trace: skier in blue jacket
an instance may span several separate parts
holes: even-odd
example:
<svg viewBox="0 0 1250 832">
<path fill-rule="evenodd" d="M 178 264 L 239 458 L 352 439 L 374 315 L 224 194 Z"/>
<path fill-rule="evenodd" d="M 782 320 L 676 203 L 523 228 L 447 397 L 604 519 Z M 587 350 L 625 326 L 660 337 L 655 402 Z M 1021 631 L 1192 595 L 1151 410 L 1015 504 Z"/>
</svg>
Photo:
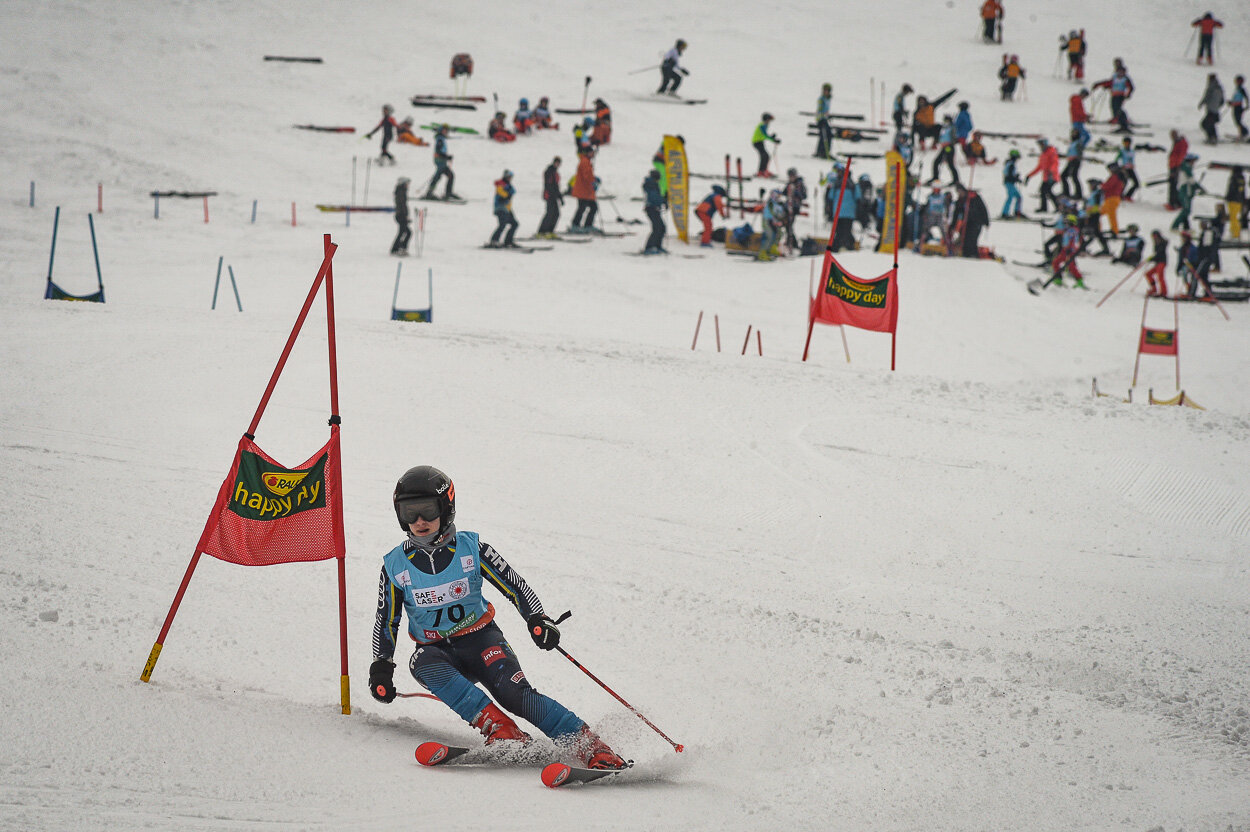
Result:
<svg viewBox="0 0 1250 832">
<path fill-rule="evenodd" d="M 666 231 L 666 227 L 661 213 L 666 208 L 666 198 L 661 191 L 659 170 L 652 168 L 644 179 L 642 184 L 645 200 L 645 211 L 651 223 L 651 232 L 646 241 L 643 253 L 647 255 L 664 254 L 668 252 L 662 245 Z"/>
<path fill-rule="evenodd" d="M 529 634 L 540 649 L 551 650 L 558 646 L 560 634 L 555 621 L 546 615 L 538 597 L 519 574 L 474 532 L 458 531 L 455 525 L 455 488 L 449 476 L 429 465 L 411 468 L 397 481 L 392 504 L 406 539 L 383 557 L 373 640 L 373 657 L 368 684 L 374 699 L 389 704 L 396 696 L 393 659 L 400 620 L 407 613 L 409 635 L 418 645 L 408 664 L 414 679 L 485 736 L 487 746 L 502 741 L 527 742 L 530 738 L 490 697 L 575 754 L 588 768 L 619 769 L 627 766 L 577 714 L 531 687 L 511 646 L 494 620 L 495 608 L 482 596 L 483 583 L 493 584 L 526 620 Z"/>
</svg>

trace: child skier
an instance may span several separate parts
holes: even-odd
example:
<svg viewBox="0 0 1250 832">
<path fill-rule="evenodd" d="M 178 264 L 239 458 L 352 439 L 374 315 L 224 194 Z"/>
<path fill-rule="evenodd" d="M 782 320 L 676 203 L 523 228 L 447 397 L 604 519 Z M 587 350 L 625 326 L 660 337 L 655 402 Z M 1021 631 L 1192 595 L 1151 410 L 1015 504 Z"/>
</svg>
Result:
<svg viewBox="0 0 1250 832">
<path fill-rule="evenodd" d="M 1127 133 L 1131 132 L 1131 122 L 1127 114 L 1124 110 L 1124 104 L 1132 95 L 1135 88 L 1124 64 L 1117 59 L 1115 70 L 1112 77 L 1098 82 L 1093 85 L 1093 89 L 1104 88 L 1110 92 L 1111 121 L 1118 125 L 1115 132 Z"/>
<path fill-rule="evenodd" d="M 684 76 L 689 76 L 689 71 L 679 65 L 680 58 L 687 47 L 687 42 L 679 38 L 673 47 L 664 55 L 661 66 L 662 80 L 657 93 L 662 94 L 669 94 L 675 96 Z"/>
<path fill-rule="evenodd" d="M 506 124 L 506 116 L 504 112 L 500 111 L 495 113 L 494 117 L 488 125 L 488 137 L 500 143 L 512 142 L 516 140 L 516 135 L 507 129 Z"/>
<path fill-rule="evenodd" d="M 1041 173 L 1042 181 L 1039 192 L 1040 204 L 1037 212 L 1046 212 L 1048 200 L 1057 212 L 1059 207 L 1052 190 L 1059 179 L 1058 150 L 1051 145 L 1046 138 L 1037 139 L 1040 151 L 1039 161 L 1036 166 L 1026 177 L 1026 184 L 1030 181 L 1032 176 Z"/>
<path fill-rule="evenodd" d="M 1088 144 L 1091 138 L 1086 125 L 1088 121 L 1088 114 L 1084 107 L 1085 99 L 1091 94 L 1087 88 L 1083 88 L 1069 98 L 1069 110 L 1071 129 L 1077 132 L 1083 144 Z"/>
<path fill-rule="evenodd" d="M 512 184 L 513 171 L 505 169 L 500 179 L 495 181 L 494 211 L 498 224 L 488 244 L 489 247 L 518 248 L 513 238 L 519 225 L 512 210 L 511 201 L 516 189 Z"/>
<path fill-rule="evenodd" d="M 1215 29 L 1223 27 L 1223 23 L 1213 17 L 1212 12 L 1206 12 L 1202 17 L 1195 20 L 1191 23 L 1191 27 L 1196 27 L 1199 31 L 1199 47 L 1195 64 L 1201 64 L 1205 54 L 1208 65 L 1213 65 L 1213 43 Z"/>
<path fill-rule="evenodd" d="M 391 105 L 387 104 L 382 107 L 382 117 L 379 123 L 363 137 L 367 139 L 371 138 L 378 130 L 382 131 L 381 147 L 378 161 L 379 165 L 384 164 L 395 165 L 395 160 L 388 150 L 389 143 L 393 140 L 395 131 L 398 125 L 393 116 L 394 111 Z"/>
<path fill-rule="evenodd" d="M 1060 46 L 1060 51 L 1065 53 L 1068 61 L 1067 74 L 1067 79 L 1080 81 L 1084 79 L 1084 57 L 1086 53 L 1086 47 L 1084 29 L 1078 31 L 1072 30 Z"/>
<path fill-rule="evenodd" d="M 454 178 L 454 173 L 451 169 L 450 164 L 453 157 L 447 151 L 447 136 L 449 129 L 448 124 L 443 124 L 438 127 L 434 144 L 434 160 L 436 171 L 427 189 L 424 199 L 435 199 L 434 190 L 441 179 L 446 176 L 446 183 L 443 200 L 461 199 L 453 192 Z"/>
<path fill-rule="evenodd" d="M 761 122 L 757 126 L 752 138 L 752 144 L 759 156 L 759 164 L 756 176 L 768 178 L 776 175 L 768 171 L 770 156 L 765 146 L 765 141 L 771 141 L 779 145 L 781 140 L 769 132 L 769 127 L 774 118 L 770 113 L 764 112 L 761 117 Z"/>
<path fill-rule="evenodd" d="M 770 261 L 780 256 L 778 246 L 781 230 L 785 226 L 787 215 L 784 197 L 780 189 L 773 189 L 769 194 L 762 208 L 761 237 L 760 249 L 757 255 L 757 261 Z"/>
<path fill-rule="evenodd" d="M 521 668 L 516 655 L 494 619 L 495 609 L 482 595 L 483 583 L 492 584 L 520 613 L 535 644 L 545 651 L 557 647 L 561 633 L 523 577 L 474 532 L 458 531 L 455 525 L 455 488 L 447 475 L 429 465 L 409 469 L 396 483 L 392 507 L 407 538 L 383 557 L 369 677 L 370 695 L 385 704 L 395 700 L 394 659 L 400 619 L 407 613 L 409 634 L 418 645 L 408 664 L 413 678 L 484 735 L 487 746 L 500 742 L 527 742 L 530 738 L 492 698 L 572 752 L 590 769 L 620 769 L 627 766 L 581 718 L 553 699 L 535 691 Z"/>
<path fill-rule="evenodd" d="M 725 188 L 720 185 L 712 185 L 712 190 L 699 204 L 696 208 L 695 213 L 702 225 L 702 233 L 700 241 L 701 247 L 712 247 L 712 216 L 718 214 L 724 218 L 728 218 L 727 194 Z"/>
<path fill-rule="evenodd" d="M 597 182 L 593 167 L 593 152 L 588 149 L 578 154 L 578 167 L 571 185 L 571 194 L 579 201 L 569 230 L 574 233 L 592 233 L 596 230 L 594 224 L 597 213 L 597 198 L 596 194 Z"/>
<path fill-rule="evenodd" d="M 601 98 L 595 98 L 595 104 L 594 127 L 591 138 L 594 145 L 601 146 L 610 143 L 612 130 L 611 119 L 611 107 Z"/>
<path fill-rule="evenodd" d="M 1115 263 L 1120 263 L 1134 267 L 1141 263 L 1144 252 L 1145 242 L 1138 234 L 1139 228 L 1136 224 L 1129 224 L 1126 228 L 1127 236 L 1124 240 L 1120 254 L 1111 261 Z"/>
<path fill-rule="evenodd" d="M 1000 86 L 1001 100 L 1006 101 L 1013 101 L 1017 86 L 1027 75 L 1020 65 L 1018 55 L 1011 55 L 1009 59 L 1005 60 L 999 71 L 999 76 L 1002 81 Z"/>
<path fill-rule="evenodd" d="M 832 130 L 829 123 L 829 117 L 831 110 L 831 101 L 832 87 L 830 83 L 823 83 L 816 109 L 816 125 L 818 136 L 818 142 L 813 157 L 826 160 L 829 156 L 832 137 Z"/>
<path fill-rule="evenodd" d="M 1071 197 L 1079 200 L 1083 198 L 1083 194 L 1080 182 L 1080 169 L 1083 157 L 1084 144 L 1081 140 L 1079 132 L 1074 127 L 1070 132 L 1070 142 L 1065 154 L 1061 157 L 1067 160 L 1061 172 L 1060 179 L 1062 187 L 1062 196 Z"/>
<path fill-rule="evenodd" d="M 1146 295 L 1167 298 L 1168 292 L 1165 275 L 1167 264 L 1167 238 L 1157 229 L 1152 232 L 1153 253 L 1150 259 L 1151 266 L 1146 273 L 1146 278 L 1150 286 Z"/>
<path fill-rule="evenodd" d="M 1135 170 L 1135 151 L 1131 138 L 1125 137 L 1117 151 L 1113 164 L 1117 165 L 1126 184 L 1123 196 L 1124 201 L 1131 202 L 1133 194 L 1138 190 L 1140 183 Z"/>
<path fill-rule="evenodd" d="M 393 194 L 395 211 L 394 216 L 398 230 L 390 252 L 392 255 L 406 256 L 411 233 L 410 216 L 408 202 L 408 189 L 410 182 L 409 177 L 400 177 L 397 181 Z"/>
<path fill-rule="evenodd" d="M 1205 109 L 1206 113 L 1201 122 L 1201 126 L 1206 136 L 1205 144 L 1213 145 L 1218 143 L 1218 135 L 1215 127 L 1219 123 L 1225 100 L 1224 91 L 1215 73 L 1209 73 L 1207 84 L 1198 106 L 1199 109 Z"/>
<path fill-rule="evenodd" d="M 1007 195 L 1001 214 L 1001 219 L 1008 219 L 1015 218 L 1024 219 L 1025 215 L 1020 211 L 1021 201 L 1021 195 L 1017 186 L 1021 180 L 1017 167 L 1018 161 L 1021 155 L 1018 149 L 1013 148 L 1008 152 L 1003 171 L 1003 182 Z"/>
<path fill-rule="evenodd" d="M 516 135 L 528 135 L 531 131 L 533 124 L 533 114 L 529 106 L 528 98 L 521 98 L 518 103 L 518 107 L 513 117 L 513 127 Z"/>
<path fill-rule="evenodd" d="M 666 199 L 660 188 L 660 172 L 652 167 L 642 184 L 645 202 L 645 212 L 651 223 L 651 231 L 646 241 L 643 255 L 655 255 L 668 253 L 662 244 L 666 231 L 666 227 L 661 213 L 666 208 Z"/>
<path fill-rule="evenodd" d="M 543 172 L 543 197 L 546 209 L 544 216 L 535 235 L 535 237 L 553 239 L 557 237 L 556 228 L 563 199 L 560 189 L 560 179 L 558 170 L 562 159 L 557 155 Z"/>
</svg>

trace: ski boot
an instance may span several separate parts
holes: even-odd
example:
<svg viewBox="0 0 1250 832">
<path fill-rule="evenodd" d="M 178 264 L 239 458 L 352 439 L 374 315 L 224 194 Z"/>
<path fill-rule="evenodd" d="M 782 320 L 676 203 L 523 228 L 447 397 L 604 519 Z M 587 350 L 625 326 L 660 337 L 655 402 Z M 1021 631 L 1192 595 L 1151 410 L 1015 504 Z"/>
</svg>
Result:
<svg viewBox="0 0 1250 832">
<path fill-rule="evenodd" d="M 578 757 L 584 764 L 586 768 L 600 770 L 618 770 L 626 768 L 630 765 L 612 750 L 599 736 L 590 729 L 588 725 L 583 724 L 579 732 L 575 735 L 574 746 Z"/>
<path fill-rule="evenodd" d="M 489 746 L 498 741 L 515 741 L 528 742 L 531 738 L 517 726 L 515 722 L 494 703 L 489 703 L 470 724 L 481 732 L 485 738 L 485 744 Z"/>
</svg>

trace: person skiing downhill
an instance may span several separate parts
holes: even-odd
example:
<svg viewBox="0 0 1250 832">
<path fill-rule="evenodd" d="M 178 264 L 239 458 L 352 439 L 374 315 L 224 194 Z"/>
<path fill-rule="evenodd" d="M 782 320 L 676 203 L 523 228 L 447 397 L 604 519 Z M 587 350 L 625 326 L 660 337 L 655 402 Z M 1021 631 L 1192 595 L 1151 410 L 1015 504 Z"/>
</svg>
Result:
<svg viewBox="0 0 1250 832">
<path fill-rule="evenodd" d="M 680 59 L 687 46 L 686 40 L 678 39 L 673 47 L 664 55 L 661 66 L 662 78 L 661 84 L 656 93 L 661 94 L 667 94 L 675 96 L 684 76 L 689 76 L 689 71 L 679 65 Z"/>
<path fill-rule="evenodd" d="M 546 615 L 537 594 L 492 546 L 481 541 L 478 534 L 456 529 L 455 485 L 445 473 L 429 465 L 408 469 L 396 483 L 392 507 L 407 538 L 383 557 L 373 638 L 373 660 L 368 678 L 371 696 L 388 704 L 396 698 L 393 661 L 401 618 L 407 614 L 409 635 L 417 644 L 408 666 L 414 679 L 484 735 L 486 744 L 526 742 L 531 739 L 503 709 L 525 719 L 574 755 L 588 768 L 616 770 L 628 766 L 576 713 L 534 689 L 495 619 L 495 607 L 482 596 L 483 584 L 493 585 L 520 613 L 535 644 L 542 650 L 555 650 L 561 637 L 555 621 Z"/>
<path fill-rule="evenodd" d="M 393 139 L 398 125 L 393 115 L 394 109 L 389 103 L 382 107 L 382 117 L 378 124 L 363 137 L 368 139 L 381 129 L 382 135 L 380 153 L 378 160 L 379 165 L 384 164 L 395 165 L 395 159 L 388 149 L 389 144 Z"/>
</svg>

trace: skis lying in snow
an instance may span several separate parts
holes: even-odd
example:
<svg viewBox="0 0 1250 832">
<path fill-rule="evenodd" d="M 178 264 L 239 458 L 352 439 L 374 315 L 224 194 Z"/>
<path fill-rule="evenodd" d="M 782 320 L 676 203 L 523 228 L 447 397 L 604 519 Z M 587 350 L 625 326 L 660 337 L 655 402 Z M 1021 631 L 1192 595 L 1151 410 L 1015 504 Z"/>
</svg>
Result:
<svg viewBox="0 0 1250 832">
<path fill-rule="evenodd" d="M 529 254 L 538 251 L 548 251 L 554 249 L 554 246 L 525 246 L 517 245 L 507 246 L 500 244 L 491 245 L 489 243 L 482 246 L 482 249 L 506 251 Z"/>
<path fill-rule="evenodd" d="M 319 132 L 342 133 L 355 133 L 357 128 L 349 126 L 323 126 L 311 124 L 298 124 L 292 126 L 296 129 L 300 129 Z"/>
<path fill-rule="evenodd" d="M 435 100 L 484 103 L 488 100 L 483 96 L 454 96 L 434 94 L 416 94 L 412 97 L 423 100 Z"/>
<path fill-rule="evenodd" d="M 588 243 L 592 240 L 588 237 L 549 236 L 545 237 L 533 236 L 529 237 L 517 238 L 526 241 L 542 241 L 547 240 L 559 242 L 578 244 Z"/>
<path fill-rule="evenodd" d="M 708 99 L 689 99 L 666 93 L 655 93 L 650 96 L 642 98 L 639 100 L 676 104 L 695 105 L 708 103 Z"/>
<path fill-rule="evenodd" d="M 477 110 L 476 104 L 456 101 L 433 100 L 428 98 L 415 97 L 410 100 L 413 106 L 419 107 L 447 109 Z"/>
<path fill-rule="evenodd" d="M 467 204 L 467 200 L 463 198 L 455 196 L 450 197 L 428 196 L 422 196 L 415 198 L 420 201 L 435 201 L 462 205 Z"/>
<path fill-rule="evenodd" d="M 544 765 L 541 774 L 542 783 L 552 789 L 574 784 L 592 782 L 617 774 L 625 769 L 610 769 L 606 770 L 581 768 L 562 763 L 555 762 Z M 420 764 L 427 767 L 435 767 L 451 763 L 470 764 L 463 758 L 473 750 L 467 747 L 449 745 L 434 741 L 427 741 L 418 746 L 414 755 Z M 524 748 L 510 750 L 490 761 L 504 765 L 514 764 L 519 765 L 538 764 L 543 761 L 525 753 Z M 632 767 L 632 761 L 626 767 Z"/>
</svg>

